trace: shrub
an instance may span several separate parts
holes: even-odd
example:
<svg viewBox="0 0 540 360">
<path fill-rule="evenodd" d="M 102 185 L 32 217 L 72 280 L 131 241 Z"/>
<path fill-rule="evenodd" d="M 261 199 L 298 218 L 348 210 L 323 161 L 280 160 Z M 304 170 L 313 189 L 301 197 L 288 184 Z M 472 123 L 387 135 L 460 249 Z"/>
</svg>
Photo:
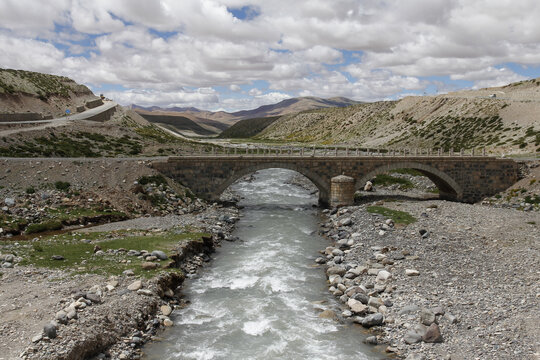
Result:
<svg viewBox="0 0 540 360">
<path fill-rule="evenodd" d="M 71 185 L 70 184 L 69 182 L 57 181 L 54 185 L 57 190 L 63 191 L 67 191 Z"/>
<path fill-rule="evenodd" d="M 35 188 L 31 186 L 31 187 L 26 188 L 25 192 L 28 194 L 34 194 L 35 192 Z"/>
<path fill-rule="evenodd" d="M 26 233 L 29 234 L 42 232 L 47 231 L 60 230 L 62 227 L 62 223 L 59 221 L 52 220 L 54 221 L 50 221 L 34 224 L 29 225 L 26 229 Z"/>
<path fill-rule="evenodd" d="M 152 183 L 156 185 L 162 185 L 160 184 L 166 185 L 167 183 L 166 179 L 160 174 L 157 175 L 143 176 L 138 179 L 138 183 L 142 185 L 146 185 Z"/>
</svg>

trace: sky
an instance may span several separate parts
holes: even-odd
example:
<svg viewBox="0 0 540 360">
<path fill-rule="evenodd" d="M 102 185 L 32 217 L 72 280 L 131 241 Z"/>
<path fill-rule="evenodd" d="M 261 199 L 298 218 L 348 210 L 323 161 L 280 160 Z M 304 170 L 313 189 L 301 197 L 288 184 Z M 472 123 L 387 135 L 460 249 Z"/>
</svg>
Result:
<svg viewBox="0 0 540 360">
<path fill-rule="evenodd" d="M 462 89 L 473 89 L 500 85 L 540 76 L 540 1 L 534 0 L 160 0 L 0 0 L 0 67 L 29 70 L 67 76 L 124 105 L 196 107 L 201 109 L 234 111 L 253 108 L 298 96 L 336 97 L 342 96 L 361 101 L 394 100 L 409 95 L 428 95 Z"/>
</svg>

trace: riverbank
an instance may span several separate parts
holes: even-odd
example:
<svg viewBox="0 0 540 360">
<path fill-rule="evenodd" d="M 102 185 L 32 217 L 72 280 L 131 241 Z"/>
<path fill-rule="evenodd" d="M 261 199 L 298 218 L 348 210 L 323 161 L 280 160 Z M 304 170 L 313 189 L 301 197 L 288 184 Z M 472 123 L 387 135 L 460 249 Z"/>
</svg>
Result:
<svg viewBox="0 0 540 360">
<path fill-rule="evenodd" d="M 29 359 L 82 359 L 94 356 L 98 359 L 136 359 L 141 357 L 140 347 L 147 341 L 154 339 L 160 328 L 174 325 L 169 316 L 174 309 L 182 306 L 181 286 L 186 275 L 195 273 L 197 269 L 210 259 L 209 255 L 223 239 L 229 239 L 238 214 L 235 208 L 224 208 L 217 205 L 209 205 L 201 212 L 182 215 L 170 215 L 158 218 L 146 217 L 94 227 L 83 232 L 46 240 L 53 246 L 58 242 L 64 242 L 66 248 L 73 249 L 83 245 L 95 250 L 85 255 L 72 252 L 58 263 L 72 261 L 75 256 L 87 256 L 82 260 L 61 269 L 39 267 L 24 264 L 32 255 L 47 252 L 47 248 L 40 249 L 40 241 L 3 243 L 1 251 L 3 257 L 12 255 L 13 267 L 2 269 L 2 285 L 0 293 L 1 338 L 0 345 L 4 350 L 0 359 L 24 358 Z M 136 247 L 146 241 L 154 247 L 143 250 Z M 67 241 L 68 237 L 74 237 L 77 242 Z M 164 255 L 153 248 L 165 250 Z"/>
<path fill-rule="evenodd" d="M 540 213 L 434 200 L 423 201 L 411 199 L 368 202 L 364 205 L 341 208 L 322 224 L 321 232 L 334 242 L 335 246 L 325 249 L 319 263 L 326 263 L 330 284 L 330 290 L 342 303 L 341 316 L 344 320 L 362 324 L 373 332 L 372 343 L 386 344 L 388 351 L 403 359 L 537 359 L 540 353 L 538 341 L 540 337 L 539 317 L 540 277 L 538 271 L 540 260 Z"/>
</svg>

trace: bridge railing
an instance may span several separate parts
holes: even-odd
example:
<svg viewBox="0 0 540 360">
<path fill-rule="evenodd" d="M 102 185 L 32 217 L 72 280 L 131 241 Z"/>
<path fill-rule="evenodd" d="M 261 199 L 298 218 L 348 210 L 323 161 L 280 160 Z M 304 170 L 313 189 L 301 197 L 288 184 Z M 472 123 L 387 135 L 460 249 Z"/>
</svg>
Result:
<svg viewBox="0 0 540 360">
<path fill-rule="evenodd" d="M 405 148 L 389 149 L 357 147 L 319 146 L 306 147 L 292 146 L 255 146 L 239 147 L 207 146 L 182 155 L 183 156 L 240 156 L 281 157 L 357 157 L 361 156 L 388 157 L 419 157 L 423 156 L 430 157 L 483 156 L 487 156 L 485 148 L 479 149 L 464 150 L 462 149 L 456 152 L 452 149 L 444 150 L 440 148 L 436 149 Z"/>
</svg>

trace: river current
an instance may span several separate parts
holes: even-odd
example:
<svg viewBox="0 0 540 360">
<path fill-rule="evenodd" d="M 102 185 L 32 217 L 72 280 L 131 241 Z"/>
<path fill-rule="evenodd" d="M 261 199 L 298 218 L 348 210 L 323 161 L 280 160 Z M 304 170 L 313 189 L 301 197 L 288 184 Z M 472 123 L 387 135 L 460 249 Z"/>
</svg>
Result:
<svg viewBox="0 0 540 360">
<path fill-rule="evenodd" d="M 257 172 L 252 182 L 238 182 L 232 189 L 242 197 L 243 216 L 238 223 L 234 235 L 242 239 L 234 243 L 224 243 L 213 256 L 214 260 L 195 277 L 185 282 L 183 291 L 190 305 L 173 313 L 174 327 L 166 330 L 162 341 L 145 347 L 146 359 L 324 359 L 374 359 L 382 357 L 361 342 L 366 336 L 358 326 L 341 324 L 333 320 L 318 318 L 321 309 L 339 309 L 336 301 L 328 292 L 323 269 L 313 267 L 318 251 L 328 246 L 328 242 L 317 234 L 317 210 L 313 208 L 318 199 L 306 190 L 287 182 L 296 174 L 290 170 L 270 169 Z"/>
</svg>

